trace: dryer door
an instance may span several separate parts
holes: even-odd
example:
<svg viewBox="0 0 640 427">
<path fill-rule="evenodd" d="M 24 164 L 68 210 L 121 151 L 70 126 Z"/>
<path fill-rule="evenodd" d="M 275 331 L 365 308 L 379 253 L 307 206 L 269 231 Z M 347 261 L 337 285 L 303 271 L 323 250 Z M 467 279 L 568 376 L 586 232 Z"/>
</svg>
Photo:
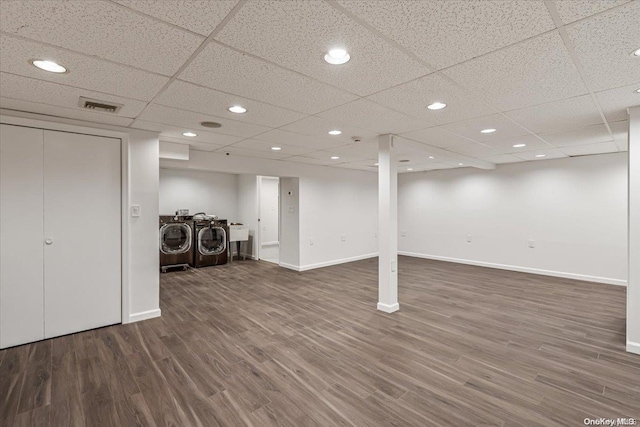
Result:
<svg viewBox="0 0 640 427">
<path fill-rule="evenodd" d="M 198 250 L 201 255 L 217 255 L 223 253 L 226 249 L 227 236 L 224 228 L 220 227 L 204 227 L 198 231 Z"/>
<path fill-rule="evenodd" d="M 188 252 L 190 250 L 192 242 L 192 233 L 191 228 L 188 224 L 182 223 L 172 223 L 163 225 L 160 229 L 160 251 L 165 254 L 180 254 Z"/>
</svg>

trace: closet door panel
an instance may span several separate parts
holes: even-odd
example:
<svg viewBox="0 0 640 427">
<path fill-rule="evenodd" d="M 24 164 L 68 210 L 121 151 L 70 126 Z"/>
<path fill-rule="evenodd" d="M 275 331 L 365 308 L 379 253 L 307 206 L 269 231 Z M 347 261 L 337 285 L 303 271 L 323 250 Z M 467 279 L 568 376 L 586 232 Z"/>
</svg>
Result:
<svg viewBox="0 0 640 427">
<path fill-rule="evenodd" d="M 0 348 L 7 347 L 44 339 L 43 250 L 43 130 L 2 124 L 0 128 Z"/>
<path fill-rule="evenodd" d="M 45 334 L 47 338 L 121 322 L 121 158 L 120 151 L 121 141 L 117 139 L 52 131 L 44 131 L 44 198 L 45 238 L 50 240 L 50 244 L 45 246 Z"/>
</svg>

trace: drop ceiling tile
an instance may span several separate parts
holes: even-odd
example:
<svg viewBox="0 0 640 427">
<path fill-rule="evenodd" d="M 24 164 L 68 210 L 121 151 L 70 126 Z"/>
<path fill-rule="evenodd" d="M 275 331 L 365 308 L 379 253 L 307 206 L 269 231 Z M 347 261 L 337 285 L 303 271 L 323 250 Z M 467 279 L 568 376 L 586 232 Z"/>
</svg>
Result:
<svg viewBox="0 0 640 427">
<path fill-rule="evenodd" d="M 365 165 L 364 166 L 356 163 L 339 163 L 341 164 L 331 165 L 329 166 L 345 169 L 353 170 L 362 171 L 373 173 L 377 173 L 376 169 L 369 166 Z"/>
<path fill-rule="evenodd" d="M 260 102 L 198 86 L 188 83 L 176 80 L 153 102 L 163 105 L 225 118 L 232 120 L 274 127 L 278 127 L 305 118 L 305 114 L 284 109 Z M 241 114 L 229 113 L 228 106 L 239 105 L 246 107 L 248 112 Z"/>
<path fill-rule="evenodd" d="M 550 147 L 549 145 L 534 135 L 529 134 L 516 137 L 486 142 L 486 145 L 490 146 L 503 153 L 517 153 L 527 151 L 544 149 Z M 512 147 L 518 144 L 526 144 L 525 147 Z"/>
<path fill-rule="evenodd" d="M 523 160 L 515 156 L 507 154 L 503 154 L 501 155 L 497 155 L 481 158 L 481 160 L 487 161 L 491 163 L 498 164 L 502 164 L 520 162 Z"/>
<path fill-rule="evenodd" d="M 344 144 L 344 140 L 337 140 L 327 135 L 326 137 L 315 137 L 298 133 L 290 132 L 279 129 L 274 129 L 256 136 L 254 139 L 265 141 L 276 144 L 283 144 L 306 148 L 316 149 L 317 150 L 326 149 L 339 146 Z"/>
<path fill-rule="evenodd" d="M 180 79 L 195 83 L 218 90 L 276 105 L 290 110 L 313 114 L 355 100 L 357 96 L 289 70 L 284 69 L 246 54 L 223 46 L 217 43 L 210 43 L 203 50 L 180 75 Z"/>
<path fill-rule="evenodd" d="M 293 156 L 282 159 L 284 161 L 298 163 L 318 165 L 326 165 L 333 164 L 333 161 L 329 159 L 317 159 L 301 156 Z"/>
<path fill-rule="evenodd" d="M 514 123 L 510 120 L 499 114 L 481 117 L 442 126 L 442 128 L 450 131 L 459 135 L 473 140 L 479 142 L 484 142 L 520 136 L 529 134 L 526 130 Z M 492 133 L 481 133 L 482 130 L 492 128 L 497 130 Z"/>
<path fill-rule="evenodd" d="M 75 109 L 56 106 L 41 103 L 8 98 L 0 97 L 0 108 L 11 110 L 28 112 L 32 113 L 41 114 L 54 117 L 59 117 L 86 121 L 96 123 L 127 127 L 131 123 L 133 119 L 120 116 L 104 113 L 91 112 L 87 110 Z"/>
<path fill-rule="evenodd" d="M 150 0 L 114 0 L 115 2 L 130 8 L 205 36 L 208 36 L 223 20 L 238 2 L 238 0 L 218 0 L 214 1 L 206 0 L 164 0 L 160 1 Z"/>
<path fill-rule="evenodd" d="M 595 125 L 563 132 L 544 134 L 540 134 L 541 137 L 554 146 L 559 147 L 564 147 L 574 145 L 583 145 L 609 141 L 613 140 L 612 136 L 608 131 L 605 125 Z"/>
<path fill-rule="evenodd" d="M 625 139 L 625 141 L 628 137 L 629 124 L 628 120 L 623 120 L 625 121 L 611 122 L 610 121 L 609 125 L 612 131 L 613 137 L 614 140 L 618 140 Z"/>
<path fill-rule="evenodd" d="M 252 150 L 234 146 L 228 146 L 215 151 L 221 153 L 229 153 L 230 156 L 237 156 L 259 158 L 266 159 L 277 160 L 289 157 L 285 154 L 273 151 L 269 152 L 260 150 Z"/>
<path fill-rule="evenodd" d="M 355 136 L 363 138 L 369 138 L 377 136 L 377 132 L 345 124 L 343 120 L 338 120 L 334 118 L 330 119 L 315 116 L 311 116 L 282 127 L 282 130 L 293 132 L 319 138 L 326 138 L 336 145 L 341 145 L 353 142 L 352 137 Z M 339 135 L 329 135 L 328 132 L 332 130 L 339 130 L 343 133 Z"/>
<path fill-rule="evenodd" d="M 475 0 L 455 1 L 451 0 L 435 1 L 347 1 L 339 0 L 339 4 L 421 58 L 439 69 L 447 67 L 531 37 L 554 28 L 553 22 L 542 1 L 493 1 Z"/>
<path fill-rule="evenodd" d="M 514 156 L 518 157 L 525 161 L 538 160 L 545 160 L 561 158 L 568 157 L 561 150 L 552 148 L 548 148 L 548 149 L 523 152 L 523 153 L 514 154 Z M 544 157 L 535 157 L 538 155 L 544 155 Z"/>
<path fill-rule="evenodd" d="M 624 139 L 622 140 L 618 140 L 614 141 L 619 150 L 622 152 L 628 151 L 628 139 Z"/>
<path fill-rule="evenodd" d="M 444 148 L 461 143 L 468 142 L 468 139 L 462 137 L 454 134 L 440 127 L 433 127 L 429 128 L 423 129 L 402 133 L 401 136 L 432 146 Z"/>
<path fill-rule="evenodd" d="M 9 36 L 4 34 L 0 34 L 0 71 L 53 82 L 84 89 L 148 101 L 152 99 L 163 86 L 169 81 L 168 77 L 161 76 L 73 52 Z M 28 61 L 39 58 L 50 60 L 64 65 L 69 68 L 69 73 L 61 74 L 47 73 L 31 65 Z"/>
<path fill-rule="evenodd" d="M 525 127 L 529 130 L 535 133 L 546 132 L 555 132 L 604 123 L 590 94 L 576 97 L 512 111 L 504 113 L 509 117 Z"/>
<path fill-rule="evenodd" d="M 501 151 L 483 144 L 473 142 L 468 142 L 452 146 L 447 148 L 447 150 L 460 154 L 467 156 L 476 158 L 492 156 L 501 154 Z"/>
<path fill-rule="evenodd" d="M 432 125 L 439 125 L 486 115 L 498 112 L 482 101 L 473 99 L 468 92 L 441 75 L 437 74 L 432 74 L 372 95 L 368 99 L 411 116 L 419 118 Z M 439 110 L 430 110 L 425 107 L 435 102 L 442 102 L 447 104 L 446 108 Z"/>
<path fill-rule="evenodd" d="M 91 55 L 166 75 L 173 75 L 199 46 L 205 38 L 123 9 L 118 5 L 109 2 L 85 0 L 81 1 L 0 1 L 0 31 L 66 48 Z"/>
<path fill-rule="evenodd" d="M 210 132 L 204 128 L 199 126 L 195 129 L 185 129 L 184 127 L 176 126 L 153 122 L 146 121 L 138 119 L 134 121 L 131 127 L 134 128 L 155 131 L 160 133 L 161 137 L 181 140 L 190 143 L 194 141 L 199 142 L 214 144 L 221 146 L 231 145 L 245 138 L 218 133 Z M 197 135 L 196 137 L 185 137 L 181 134 L 187 130 L 193 130 Z"/>
<path fill-rule="evenodd" d="M 626 120 L 628 117 L 627 108 L 640 105 L 640 93 L 635 92 L 640 89 L 640 81 L 634 84 L 596 93 L 598 100 L 607 120 L 611 122 Z M 640 59 L 638 59 L 638 67 L 640 67 Z"/>
<path fill-rule="evenodd" d="M 221 42 L 351 92 L 364 96 L 410 80 L 433 71 L 420 62 L 412 58 L 352 20 L 325 2 L 301 0 L 277 1 L 258 1 L 247 2 L 215 38 Z M 351 60 L 345 64 L 337 66 L 326 63 L 322 56 L 333 47 L 343 47 L 351 53 Z"/>
<path fill-rule="evenodd" d="M 586 94 L 587 90 L 584 85 L 578 72 L 557 31 L 554 31 L 452 67 L 442 72 L 463 86 L 471 90 L 478 96 L 503 111 L 512 110 L 557 100 Z"/>
<path fill-rule="evenodd" d="M 90 112 L 79 107 L 79 102 L 81 96 L 102 101 L 111 102 L 119 104 L 123 104 L 122 109 L 116 114 L 110 114 L 116 116 L 134 118 L 145 108 L 146 103 L 142 101 L 134 100 L 66 86 L 59 84 L 49 82 L 5 73 L 0 73 L 0 91 L 3 97 L 25 100 L 49 105 L 81 110 Z"/>
<path fill-rule="evenodd" d="M 352 157 L 362 158 L 374 161 L 378 156 L 378 148 L 377 143 L 373 141 L 368 141 L 370 142 L 352 143 L 331 149 L 327 150 L 338 155 L 342 155 Z"/>
<path fill-rule="evenodd" d="M 306 155 L 308 153 L 315 151 L 314 149 L 304 148 L 296 146 L 292 146 L 283 144 L 278 144 L 277 147 L 281 147 L 281 151 L 271 150 L 271 148 L 277 145 L 266 141 L 251 139 L 247 139 L 234 144 L 233 147 L 243 148 L 252 150 L 273 152 L 277 154 L 292 156 Z"/>
<path fill-rule="evenodd" d="M 613 141 L 606 142 L 593 144 L 564 147 L 561 149 L 564 153 L 570 156 L 577 156 L 590 155 L 610 153 L 615 153 L 619 152 L 619 149 Z"/>
<path fill-rule="evenodd" d="M 591 89 L 595 91 L 600 91 L 640 82 L 640 58 L 632 56 L 632 52 L 640 47 L 640 32 L 638 28 L 640 21 L 640 1 L 633 1 L 623 6 L 571 25 L 566 28 L 567 33 L 575 48 L 576 53 L 586 73 Z"/>
<path fill-rule="evenodd" d="M 194 149 L 201 151 L 210 151 L 208 152 L 214 151 L 222 147 L 223 145 L 213 143 L 201 142 L 196 141 L 171 137 L 166 136 L 162 135 L 159 138 L 161 142 L 163 141 L 180 144 L 187 145 Z"/>
<path fill-rule="evenodd" d="M 632 0 L 569 0 L 556 0 L 555 5 L 561 18 L 563 23 L 567 24 L 573 22 L 618 6 L 630 1 Z"/>
<path fill-rule="evenodd" d="M 331 157 L 336 156 L 336 154 L 332 151 L 328 150 L 326 151 L 317 151 L 308 153 L 304 155 L 304 157 L 316 159 L 324 161 L 328 160 L 327 164 L 332 165 L 340 163 L 348 162 L 352 162 L 361 160 L 368 161 L 372 161 L 370 160 L 364 159 L 357 156 L 353 156 L 337 155 L 341 159 L 332 160 Z"/>
<path fill-rule="evenodd" d="M 393 133 L 400 133 L 422 128 L 430 125 L 424 121 L 391 110 L 371 101 L 364 99 L 359 100 L 326 111 L 318 114 L 318 116 L 340 123 L 347 123 L 382 134 Z"/>
<path fill-rule="evenodd" d="M 213 152 L 220 148 L 218 145 L 199 142 L 193 142 L 189 144 L 190 148 L 191 149 L 196 151 Z"/>
<path fill-rule="evenodd" d="M 142 120 L 171 125 L 180 127 L 184 127 L 184 131 L 194 131 L 197 133 L 196 129 L 202 129 L 200 123 L 206 121 L 213 121 L 222 124 L 222 127 L 218 129 L 208 129 L 208 131 L 215 133 L 221 133 L 227 135 L 238 136 L 248 138 L 267 131 L 271 128 L 253 124 L 240 122 L 210 115 L 193 112 L 159 105 L 150 104 L 138 118 Z"/>
</svg>

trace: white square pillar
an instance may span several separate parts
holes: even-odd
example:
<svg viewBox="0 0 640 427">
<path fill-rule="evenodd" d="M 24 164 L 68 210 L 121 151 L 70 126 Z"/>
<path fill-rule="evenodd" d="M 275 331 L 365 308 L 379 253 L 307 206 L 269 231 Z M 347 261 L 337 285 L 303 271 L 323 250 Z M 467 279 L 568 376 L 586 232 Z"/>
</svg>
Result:
<svg viewBox="0 0 640 427">
<path fill-rule="evenodd" d="M 398 297 L 397 258 L 397 173 L 396 158 L 393 147 L 393 135 L 381 135 L 379 139 L 378 162 L 378 175 L 379 185 L 378 202 L 379 206 L 378 221 L 379 267 L 379 293 L 377 309 L 389 313 L 399 310 Z"/>
<path fill-rule="evenodd" d="M 628 166 L 628 244 L 629 253 L 628 255 L 629 269 L 627 291 L 627 341 L 626 348 L 628 352 L 640 354 L 640 106 L 629 108 L 629 126 L 628 141 L 629 145 Z"/>
</svg>

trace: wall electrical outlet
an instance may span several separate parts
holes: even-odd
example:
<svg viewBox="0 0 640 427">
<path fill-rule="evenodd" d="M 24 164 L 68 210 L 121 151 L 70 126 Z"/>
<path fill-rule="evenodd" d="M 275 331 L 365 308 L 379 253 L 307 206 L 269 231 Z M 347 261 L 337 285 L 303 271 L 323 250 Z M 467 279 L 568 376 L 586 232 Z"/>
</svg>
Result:
<svg viewBox="0 0 640 427">
<path fill-rule="evenodd" d="M 534 248 L 536 247 L 536 243 L 535 240 L 528 240 L 528 247 L 530 248 Z"/>
<path fill-rule="evenodd" d="M 341 241 L 344 242 L 346 241 L 346 235 L 342 234 L 344 235 L 341 235 Z"/>
<path fill-rule="evenodd" d="M 467 243 L 471 243 L 472 241 L 472 235 L 468 234 L 470 235 L 467 235 L 466 239 Z"/>
<path fill-rule="evenodd" d="M 402 231 L 401 232 L 401 237 L 406 237 L 406 233 L 407 234 L 405 230 L 404 230 Z"/>
<path fill-rule="evenodd" d="M 378 237 L 378 233 L 376 231 L 374 234 L 374 238 L 377 238 Z"/>
<path fill-rule="evenodd" d="M 309 245 L 312 246 L 314 245 L 314 242 L 312 237 L 310 237 L 309 240 Z"/>
</svg>

